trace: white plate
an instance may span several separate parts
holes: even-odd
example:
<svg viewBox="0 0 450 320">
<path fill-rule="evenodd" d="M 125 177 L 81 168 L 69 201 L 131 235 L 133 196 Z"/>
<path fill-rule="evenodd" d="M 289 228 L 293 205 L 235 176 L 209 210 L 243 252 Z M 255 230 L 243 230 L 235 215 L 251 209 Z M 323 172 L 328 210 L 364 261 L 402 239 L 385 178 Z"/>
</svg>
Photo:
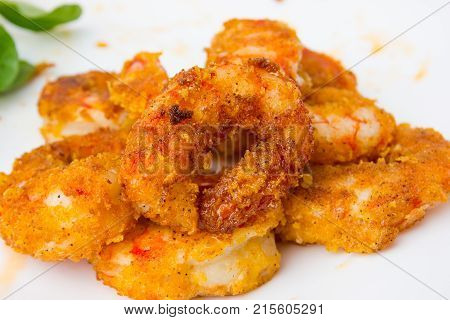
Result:
<svg viewBox="0 0 450 320">
<path fill-rule="evenodd" d="M 15 38 L 21 57 L 33 62 L 49 61 L 55 63 L 54 67 L 27 86 L 12 94 L 0 97 L 0 171 L 9 171 L 15 158 L 43 142 L 38 130 L 41 124 L 36 105 L 39 93 L 45 81 L 63 75 L 82 72 L 93 69 L 119 70 L 123 61 L 140 50 L 163 51 L 162 61 L 171 76 L 182 68 L 204 64 L 205 55 L 203 50 L 224 21 L 233 17 L 270 18 L 283 20 L 295 28 L 303 42 L 312 49 L 323 51 L 341 59 L 346 66 L 352 66 L 382 44 L 390 41 L 442 5 L 445 1 L 301 1 L 287 0 L 280 2 L 274 0 L 236 1 L 177 1 L 75 0 L 84 7 L 84 13 L 80 21 L 61 27 L 51 35 L 25 31 L 3 23 Z M 433 299 L 442 298 L 435 291 L 450 298 L 450 256 L 447 251 L 450 240 L 450 205 L 446 204 L 430 211 L 426 219 L 401 235 L 390 248 L 378 254 L 364 255 L 327 252 L 322 246 L 309 246 L 281 245 L 282 267 L 273 280 L 255 291 L 236 298 L 317 299 L 364 299 L 368 298 Z M 369 97 L 377 99 L 380 105 L 394 114 L 399 122 L 409 122 L 416 126 L 433 127 L 450 139 L 450 113 L 448 75 L 450 71 L 450 4 L 402 35 L 379 52 L 358 64 L 353 70 L 358 76 L 360 90 Z M 87 263 L 76 264 L 65 262 L 39 275 L 53 265 L 16 254 L 0 243 L 0 297 L 16 291 L 10 299 L 109 299 L 119 298 L 113 290 L 96 281 L 94 273 Z M 47 8 L 66 1 L 45 1 Z M 109 43 L 106 48 L 96 47 L 98 41 Z M 41 5 L 42 1 L 30 1 Z"/>
</svg>

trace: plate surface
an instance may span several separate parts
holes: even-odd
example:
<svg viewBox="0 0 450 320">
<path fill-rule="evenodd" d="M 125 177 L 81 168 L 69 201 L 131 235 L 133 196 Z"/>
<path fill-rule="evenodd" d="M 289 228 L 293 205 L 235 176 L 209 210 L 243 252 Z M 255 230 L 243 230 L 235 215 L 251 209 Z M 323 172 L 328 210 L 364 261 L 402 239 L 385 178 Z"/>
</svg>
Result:
<svg viewBox="0 0 450 320">
<path fill-rule="evenodd" d="M 119 70 L 123 61 L 141 50 L 163 52 L 162 62 L 171 76 L 181 69 L 204 64 L 205 54 L 203 50 L 224 21 L 232 17 L 267 18 L 278 19 L 286 22 L 296 29 L 301 40 L 310 48 L 330 54 L 340 59 L 357 74 L 361 92 L 395 115 L 398 122 L 408 122 L 416 126 L 433 127 L 450 140 L 450 113 L 448 77 L 450 70 L 450 4 L 421 22 L 425 17 L 443 5 L 444 1 L 298 1 L 293 0 L 215 1 L 201 0 L 175 1 L 75 0 L 85 9 L 82 18 L 49 34 L 28 32 L 17 28 L 0 19 L 15 38 L 21 57 L 32 62 L 50 61 L 56 65 L 30 84 L 14 93 L 0 98 L 0 171 L 9 172 L 14 159 L 24 152 L 42 144 L 39 128 L 41 124 L 36 105 L 39 93 L 45 82 L 58 76 L 82 72 L 93 69 Z M 327 252 L 322 246 L 302 247 L 290 244 L 281 244 L 282 268 L 271 282 L 248 294 L 234 298 L 265 299 L 437 299 L 450 296 L 450 256 L 447 251 L 450 240 L 450 204 L 444 204 L 430 211 L 425 219 L 401 235 L 390 248 L 378 254 L 366 255 Z M 66 262 L 57 265 L 41 262 L 15 253 L 0 242 L 0 296 L 4 297 L 15 291 L 10 299 L 117 299 L 116 292 L 96 281 L 94 273 L 86 262 L 77 264 Z M 30 2 L 49 8 L 64 1 L 34 1 Z M 370 53 L 387 43 L 386 47 L 371 56 Z M 96 45 L 99 40 L 109 45 L 103 48 Z"/>
</svg>

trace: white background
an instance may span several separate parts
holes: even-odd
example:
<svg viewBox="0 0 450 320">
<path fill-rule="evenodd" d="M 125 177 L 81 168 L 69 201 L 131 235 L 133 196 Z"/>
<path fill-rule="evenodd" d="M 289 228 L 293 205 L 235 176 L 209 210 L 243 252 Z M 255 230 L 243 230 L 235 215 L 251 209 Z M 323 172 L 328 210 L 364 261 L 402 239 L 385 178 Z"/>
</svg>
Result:
<svg viewBox="0 0 450 320">
<path fill-rule="evenodd" d="M 328 53 L 342 60 L 346 66 L 351 66 L 441 6 L 446 1 L 305 1 L 287 0 L 280 2 L 274 0 L 236 1 L 175 1 L 75 0 L 85 9 L 82 19 L 53 31 L 55 36 L 77 52 L 72 51 L 47 34 L 39 34 L 19 29 L 1 21 L 15 38 L 21 57 L 35 63 L 45 61 L 51 62 L 56 65 L 27 86 L 12 94 L 0 97 L 0 171 L 9 172 L 14 158 L 43 143 L 38 131 L 41 124 L 35 105 L 44 82 L 60 75 L 82 72 L 100 67 L 107 70 L 118 71 L 123 61 L 140 50 L 163 51 L 162 61 L 171 76 L 182 68 L 205 64 L 204 49 L 224 21 L 233 17 L 270 18 L 283 20 L 295 28 L 304 44 L 310 48 Z M 402 234 L 390 248 L 378 254 L 364 255 L 327 252 L 322 246 L 280 245 L 283 258 L 281 269 L 271 282 L 248 294 L 234 298 L 265 299 L 436 299 L 442 298 L 419 281 L 450 298 L 450 258 L 448 249 L 450 242 L 450 205 L 446 204 L 430 211 L 425 220 Z M 409 122 L 417 126 L 433 127 L 450 139 L 450 123 L 449 82 L 447 76 L 450 71 L 450 4 L 443 9 L 355 67 L 360 89 L 366 96 L 377 99 L 379 104 L 395 115 L 398 122 Z M 119 299 L 113 290 L 96 281 L 94 273 L 88 264 L 64 262 L 53 268 L 12 295 L 10 299 Z M 6 296 L 50 267 L 52 263 L 44 263 L 15 253 L 0 243 L 0 297 Z M 36 1 L 29 1 L 48 8 L 65 1 Z M 99 40 L 108 43 L 108 47 L 100 48 L 95 45 Z"/>
</svg>

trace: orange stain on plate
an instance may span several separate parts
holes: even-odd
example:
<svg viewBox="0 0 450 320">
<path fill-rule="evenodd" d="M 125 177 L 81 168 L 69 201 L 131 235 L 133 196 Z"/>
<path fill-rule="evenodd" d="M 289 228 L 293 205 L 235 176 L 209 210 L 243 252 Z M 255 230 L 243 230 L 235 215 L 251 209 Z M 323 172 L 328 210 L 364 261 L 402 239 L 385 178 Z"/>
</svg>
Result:
<svg viewBox="0 0 450 320">
<path fill-rule="evenodd" d="M 96 46 L 100 48 L 104 48 L 108 47 L 108 43 L 107 43 L 103 41 L 97 41 Z"/>
<path fill-rule="evenodd" d="M 427 63 L 423 63 L 420 67 L 419 69 L 414 76 L 414 80 L 419 81 L 423 79 L 428 73 L 428 65 Z"/>
<path fill-rule="evenodd" d="M 371 54 L 379 52 L 383 47 L 384 47 L 385 43 L 380 35 L 374 34 L 368 34 L 364 36 L 364 39 L 370 43 L 371 47 Z"/>
<path fill-rule="evenodd" d="M 188 52 L 188 48 L 186 44 L 182 43 L 178 43 L 174 48 L 173 52 L 178 56 L 184 56 Z"/>
<path fill-rule="evenodd" d="M 352 256 L 350 253 L 347 258 L 346 256 L 346 259 L 338 265 L 337 264 L 336 269 L 343 270 L 341 269 L 346 269 L 348 267 L 352 260 Z"/>
<path fill-rule="evenodd" d="M 35 71 L 33 76 L 36 77 L 40 75 L 46 71 L 48 69 L 54 67 L 54 64 L 49 62 L 41 62 L 35 66 Z"/>
<path fill-rule="evenodd" d="M 105 8 L 104 8 L 103 4 L 99 3 L 96 3 L 94 6 L 94 10 L 96 13 L 100 13 L 100 12 L 104 11 Z"/>
<path fill-rule="evenodd" d="M 11 249 L 4 247 L 0 247 L 1 253 L 4 257 L 4 260 L 2 264 L 0 264 L 0 292 L 6 291 L 9 287 L 16 279 L 18 274 L 23 268 L 25 266 L 26 256 L 15 252 Z"/>
</svg>

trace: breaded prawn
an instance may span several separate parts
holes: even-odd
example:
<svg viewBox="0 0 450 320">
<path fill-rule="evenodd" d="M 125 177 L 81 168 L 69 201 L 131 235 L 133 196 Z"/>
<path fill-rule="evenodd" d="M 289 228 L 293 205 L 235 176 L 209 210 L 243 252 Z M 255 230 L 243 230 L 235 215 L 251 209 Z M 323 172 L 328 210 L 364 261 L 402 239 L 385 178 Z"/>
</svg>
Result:
<svg viewBox="0 0 450 320">
<path fill-rule="evenodd" d="M 266 58 L 278 64 L 288 77 L 293 78 L 300 86 L 303 82 L 298 72 L 302 52 L 303 48 L 294 30 L 284 23 L 277 21 L 269 20 L 233 19 L 224 23 L 224 30 L 216 34 L 212 40 L 210 48 L 206 49 L 208 55 L 207 65 L 214 64 L 221 64 L 226 62 L 239 63 L 244 62 L 250 58 Z"/>
<path fill-rule="evenodd" d="M 95 154 L 106 152 L 118 154 L 125 148 L 126 136 L 125 132 L 102 129 L 98 131 L 82 136 L 71 136 L 59 141 L 44 145 L 24 154 L 19 158 L 15 160 L 11 174 L 5 175 L 3 184 L 5 188 L 12 184 L 21 184 L 26 183 L 26 180 L 32 177 L 37 173 L 55 167 L 62 167 L 68 165 L 74 160 L 79 160 Z"/>
<path fill-rule="evenodd" d="M 439 202 L 446 202 L 450 189 L 450 143 L 433 129 L 414 129 L 405 124 L 397 127 L 395 141 L 384 158 L 380 158 L 377 162 L 362 162 L 358 164 L 312 166 L 312 184 L 303 182 L 303 187 L 299 187 L 285 202 L 287 224 L 278 231 L 283 240 L 295 241 L 300 244 L 320 243 L 326 246 L 328 250 L 343 249 L 348 252 L 373 252 L 388 247 L 399 233 L 424 217 L 426 210 Z"/>
<path fill-rule="evenodd" d="M 363 97 L 357 91 L 328 87 L 324 87 L 313 92 L 304 103 L 311 112 L 312 122 L 314 127 L 315 149 L 310 162 L 318 164 L 327 164 L 351 162 L 360 159 L 376 159 L 381 152 L 387 147 L 392 140 L 395 130 L 395 121 L 392 115 L 377 106 L 374 101 Z"/>
<path fill-rule="evenodd" d="M 126 113 L 123 108 L 116 104 L 112 103 L 109 99 L 108 83 L 114 79 L 115 74 L 97 71 L 92 71 L 82 74 L 61 77 L 54 81 L 46 84 L 41 93 L 38 104 L 39 113 L 44 120 L 44 124 L 40 131 L 47 142 L 53 142 L 72 135 L 83 135 L 94 132 L 102 128 L 106 128 L 116 130 L 121 127 L 126 118 Z"/>
<path fill-rule="evenodd" d="M 84 137 L 73 137 L 39 148 L 17 160 L 12 173 L 6 177 L 0 187 L 0 233 L 7 244 L 19 252 L 29 254 L 39 259 L 55 261 L 66 259 L 77 261 L 83 259 L 89 259 L 99 252 L 104 245 L 122 240 L 122 235 L 135 224 L 135 210 L 121 198 L 121 186 L 118 179 L 119 153 L 124 144 L 104 139 L 117 136 L 104 132 L 97 132 Z"/>
<path fill-rule="evenodd" d="M 158 223 L 189 232 L 194 232 L 198 222 L 201 228 L 213 232 L 227 232 L 251 222 L 253 218 L 278 205 L 289 189 L 298 183 L 298 176 L 309 159 L 312 148 L 312 131 L 307 113 L 302 104 L 297 86 L 289 79 L 278 72 L 278 66 L 263 59 L 250 59 L 248 63 L 240 65 L 228 64 L 201 69 L 197 67 L 181 72 L 169 81 L 168 88 L 151 102 L 151 106 L 135 124 L 128 138 L 121 173 L 127 195 L 146 217 Z M 205 157 L 235 128 L 244 128 L 255 133 L 256 141 L 234 167 L 223 174 L 216 185 L 200 194 L 198 186 L 193 179 L 204 166 Z"/>
<path fill-rule="evenodd" d="M 168 228 L 151 223 L 143 222 L 121 242 L 107 246 L 96 259 L 92 260 L 98 278 L 108 285 L 116 289 L 118 293 L 136 299 L 188 299 L 200 296 L 218 296 L 242 294 L 256 288 L 271 279 L 280 266 L 280 255 L 276 247 L 274 236 L 270 231 L 278 224 L 279 216 L 274 219 L 256 221 L 251 227 L 237 229 L 231 234 L 215 234 L 200 232 L 191 235 L 174 231 Z"/>
<path fill-rule="evenodd" d="M 161 92 L 167 83 L 167 75 L 159 60 L 160 53 L 141 52 L 125 63 L 120 74 L 94 71 L 76 75 L 60 77 L 55 81 L 47 83 L 42 91 L 38 105 L 40 114 L 44 121 L 44 125 L 41 129 L 42 134 L 47 142 L 53 142 L 72 135 L 83 135 L 94 132 L 102 128 L 127 131 L 145 108 L 147 101 Z"/>
</svg>

